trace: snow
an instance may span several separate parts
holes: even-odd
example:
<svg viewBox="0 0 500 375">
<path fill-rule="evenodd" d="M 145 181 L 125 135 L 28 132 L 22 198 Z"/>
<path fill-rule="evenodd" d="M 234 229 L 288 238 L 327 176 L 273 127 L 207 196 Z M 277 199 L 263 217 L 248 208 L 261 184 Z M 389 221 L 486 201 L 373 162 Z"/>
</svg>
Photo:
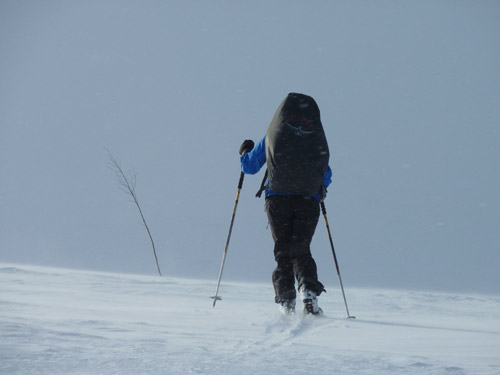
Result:
<svg viewBox="0 0 500 375">
<path fill-rule="evenodd" d="M 304 316 L 300 313 L 290 317 L 280 315 L 274 303 L 272 285 L 222 281 L 220 292 L 222 298 L 213 309 L 210 296 L 214 294 L 217 280 L 201 280 L 106 273 L 6 264 L 0 264 L 0 374 L 229 374 L 233 375 L 278 374 L 340 374 L 344 375 L 415 374 L 479 375 L 484 374 L 500 374 L 500 296 L 451 294 L 433 292 L 362 289 L 345 288 L 350 311 L 357 319 L 348 319 L 338 285 L 327 286 L 328 292 L 320 297 L 320 304 L 325 312 L 322 317 Z"/>
</svg>

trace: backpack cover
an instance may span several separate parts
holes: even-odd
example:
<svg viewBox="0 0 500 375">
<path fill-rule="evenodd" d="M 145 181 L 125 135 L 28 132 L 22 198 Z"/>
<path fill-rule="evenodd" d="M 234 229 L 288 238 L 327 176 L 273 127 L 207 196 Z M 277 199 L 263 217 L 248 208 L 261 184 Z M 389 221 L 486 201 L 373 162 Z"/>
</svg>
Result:
<svg viewBox="0 0 500 375">
<path fill-rule="evenodd" d="M 320 118 L 320 110 L 312 97 L 296 93 L 290 93 L 279 106 L 268 128 L 265 140 L 269 187 L 274 193 L 308 196 L 314 196 L 320 192 L 324 176 L 328 168 L 330 154 L 324 130 Z"/>
</svg>

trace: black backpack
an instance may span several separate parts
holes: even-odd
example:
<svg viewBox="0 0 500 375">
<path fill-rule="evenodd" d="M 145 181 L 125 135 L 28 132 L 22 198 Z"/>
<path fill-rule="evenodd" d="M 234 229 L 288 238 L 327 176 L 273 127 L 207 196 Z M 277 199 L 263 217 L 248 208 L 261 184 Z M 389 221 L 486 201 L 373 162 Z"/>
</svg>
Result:
<svg viewBox="0 0 500 375">
<path fill-rule="evenodd" d="M 306 196 L 313 196 L 320 193 L 324 176 L 328 168 L 329 160 L 329 150 L 323 127 L 320 118 L 320 110 L 312 97 L 296 93 L 290 93 L 279 106 L 267 130 L 265 142 L 266 147 L 267 169 L 270 190 L 276 193 Z"/>
</svg>

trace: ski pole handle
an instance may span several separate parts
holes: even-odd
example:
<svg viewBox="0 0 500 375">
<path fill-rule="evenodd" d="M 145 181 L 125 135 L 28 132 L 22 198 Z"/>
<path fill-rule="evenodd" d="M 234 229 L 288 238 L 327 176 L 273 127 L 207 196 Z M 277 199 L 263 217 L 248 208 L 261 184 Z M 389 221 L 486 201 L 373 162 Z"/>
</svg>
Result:
<svg viewBox="0 0 500 375">
<path fill-rule="evenodd" d="M 238 185 L 238 190 L 241 190 L 242 188 L 244 177 L 244 173 L 241 171 L 239 180 Z"/>
</svg>

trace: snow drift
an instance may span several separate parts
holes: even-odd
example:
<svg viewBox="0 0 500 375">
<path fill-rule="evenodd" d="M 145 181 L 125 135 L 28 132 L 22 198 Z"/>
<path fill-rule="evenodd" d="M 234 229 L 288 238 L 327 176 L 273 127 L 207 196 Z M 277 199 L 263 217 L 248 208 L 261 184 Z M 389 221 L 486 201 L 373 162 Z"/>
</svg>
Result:
<svg viewBox="0 0 500 375">
<path fill-rule="evenodd" d="M 326 314 L 320 317 L 297 315 L 290 317 L 281 316 L 275 304 L 271 285 L 227 282 L 223 280 L 221 287 L 222 300 L 213 309 L 210 297 L 214 291 L 215 281 L 208 281 L 105 273 L 0 264 L 0 374 L 229 374 L 233 375 L 277 374 L 340 374 L 344 375 L 383 374 L 436 374 L 459 375 L 500 374 L 500 297 L 408 291 L 348 289 L 349 308 L 358 319 L 346 319 L 341 294 L 336 285 L 327 286 L 328 293 L 321 296 L 320 303 Z"/>
</svg>

